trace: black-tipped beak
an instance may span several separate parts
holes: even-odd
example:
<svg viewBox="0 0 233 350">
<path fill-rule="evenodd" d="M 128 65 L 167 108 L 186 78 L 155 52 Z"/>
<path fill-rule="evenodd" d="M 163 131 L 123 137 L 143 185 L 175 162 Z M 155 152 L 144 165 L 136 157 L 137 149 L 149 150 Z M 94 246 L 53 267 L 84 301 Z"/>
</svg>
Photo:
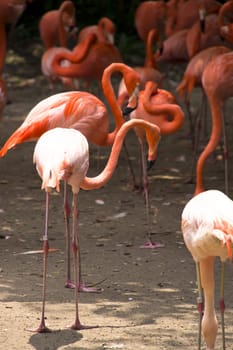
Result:
<svg viewBox="0 0 233 350">
<path fill-rule="evenodd" d="M 203 20 L 200 20 L 200 24 L 201 32 L 204 33 L 205 33 L 205 19 L 201 19 Z"/>
<path fill-rule="evenodd" d="M 137 106 L 133 108 L 131 107 L 126 107 L 122 110 L 123 116 L 129 116 L 131 112 L 133 112 L 137 107 Z"/>
<path fill-rule="evenodd" d="M 147 171 L 149 171 L 153 166 L 156 160 L 147 160 Z"/>
</svg>

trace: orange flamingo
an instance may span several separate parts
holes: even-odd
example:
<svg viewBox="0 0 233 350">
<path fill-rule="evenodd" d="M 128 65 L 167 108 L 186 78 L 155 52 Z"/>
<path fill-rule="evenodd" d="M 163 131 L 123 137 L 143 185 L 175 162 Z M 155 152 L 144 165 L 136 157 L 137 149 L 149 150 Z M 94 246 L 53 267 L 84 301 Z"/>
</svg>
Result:
<svg viewBox="0 0 233 350">
<path fill-rule="evenodd" d="M 156 28 L 159 32 L 160 36 L 163 37 L 164 29 L 164 25 L 166 13 L 166 3 L 163 1 L 143 1 L 143 2 L 139 4 L 135 11 L 134 20 L 135 27 L 140 38 L 142 40 L 146 42 L 148 35 L 149 31 L 152 29 Z"/>
<path fill-rule="evenodd" d="M 201 350 L 201 330 L 203 332 L 207 350 L 213 350 L 214 348 L 217 335 L 218 325 L 214 303 L 215 305 L 214 267 L 215 257 L 220 257 L 222 266 L 220 296 L 219 305 L 222 323 L 222 335 L 223 349 L 226 349 L 225 345 L 224 314 L 225 305 L 224 300 L 224 272 L 225 262 L 228 258 L 232 261 L 233 227 L 233 202 L 228 196 L 217 190 L 210 190 L 201 193 L 191 199 L 186 205 L 182 213 L 182 229 L 184 241 L 194 260 L 196 265 L 197 281 L 199 295 L 198 296 L 198 309 L 200 314 L 199 323 L 199 334 L 198 349 Z M 204 292 L 204 301 L 203 296 L 202 288 Z"/>
<path fill-rule="evenodd" d="M 158 84 L 159 87 L 162 87 L 164 76 L 158 69 L 157 65 L 156 58 L 160 53 L 154 56 L 153 48 L 153 44 L 158 42 L 159 38 L 159 33 L 157 29 L 151 29 L 148 34 L 146 45 L 146 54 L 144 64 L 142 67 L 138 66 L 134 67 L 140 76 L 141 82 L 139 88 L 144 90 L 145 84 L 148 80 L 153 81 Z M 120 82 L 118 90 L 118 102 L 122 107 L 129 98 L 124 82 L 123 78 Z"/>
<path fill-rule="evenodd" d="M 190 133 L 192 137 L 193 141 L 194 149 L 196 151 L 198 135 L 196 133 L 197 127 L 199 123 L 201 116 L 193 118 L 192 114 L 190 110 L 190 99 L 192 92 L 195 87 L 199 87 L 202 88 L 202 85 L 201 79 L 202 79 L 203 72 L 208 63 L 216 57 L 221 54 L 223 54 L 232 51 L 225 46 L 214 46 L 202 50 L 192 57 L 189 62 L 186 68 L 181 81 L 176 89 L 180 98 L 180 99 L 184 99 L 188 113 L 189 117 L 190 125 Z M 202 89 L 202 106 L 206 105 L 205 104 L 205 95 Z"/>
<path fill-rule="evenodd" d="M 114 139 L 120 127 L 124 123 L 124 119 L 113 88 L 111 82 L 111 77 L 116 71 L 123 75 L 130 96 L 134 96 L 135 92 L 140 84 L 140 78 L 134 70 L 128 66 L 122 63 L 113 63 L 107 67 L 104 71 L 102 79 L 102 85 L 103 91 L 111 109 L 116 122 L 116 126 L 115 130 L 109 133 L 109 114 L 108 109 L 103 102 L 91 93 L 80 91 L 74 91 L 58 93 L 47 98 L 38 103 L 30 112 L 24 121 L 8 139 L 0 150 L 0 157 L 3 157 L 9 150 L 26 141 L 33 141 L 40 137 L 43 133 L 49 129 L 60 126 L 60 127 L 75 128 L 79 130 L 87 137 L 88 141 L 98 146 L 107 146 L 112 145 Z"/>
<path fill-rule="evenodd" d="M 42 56 L 41 61 L 41 69 L 43 74 L 46 78 L 48 80 L 50 89 L 53 90 L 55 83 L 60 80 L 63 84 L 65 88 L 71 89 L 76 91 L 79 85 L 79 81 L 75 77 L 71 77 L 61 76 L 56 73 L 55 72 L 52 65 L 54 60 L 56 56 L 62 55 L 63 58 L 65 54 L 69 57 L 75 56 L 76 63 L 79 63 L 85 59 L 91 46 L 98 40 L 96 34 L 89 34 L 89 36 L 80 43 L 77 44 L 71 52 L 68 48 L 60 47 L 52 47 L 46 50 Z M 70 61 L 66 59 L 61 59 L 60 64 L 63 67 L 69 67 L 72 65 Z"/>
<path fill-rule="evenodd" d="M 52 70 L 57 76 L 61 76 L 84 80 L 88 88 L 92 81 L 96 81 L 100 82 L 101 80 L 104 69 L 112 63 L 117 62 L 123 62 L 120 52 L 116 46 L 106 42 L 95 42 L 90 47 L 85 58 L 79 63 L 75 63 L 77 62 L 76 55 L 76 48 L 71 53 L 67 53 L 66 51 L 58 53 L 54 58 L 52 62 Z M 63 66 L 59 63 L 64 60 L 64 59 L 72 63 L 68 66 Z M 93 32 L 91 35 L 92 36 L 96 35 Z M 79 43 L 82 44 L 83 42 Z"/>
<path fill-rule="evenodd" d="M 218 15 L 218 24 L 220 31 L 221 36 L 230 43 L 233 44 L 233 25 L 232 21 L 233 7 L 233 1 L 231 0 L 227 1 L 226 2 L 226 3 L 222 5 Z"/>
<path fill-rule="evenodd" d="M 67 47 L 67 42 L 68 38 L 76 35 L 77 30 L 76 26 L 75 11 L 75 7 L 73 1 L 66 0 L 61 3 L 59 9 L 46 12 L 41 18 L 39 23 L 39 27 L 40 37 L 44 45 L 45 49 L 58 45 L 63 47 Z"/>
<path fill-rule="evenodd" d="M 15 26 L 18 20 L 22 14 L 26 7 L 26 0 L 2 0 L 0 4 L 0 75 L 2 74 L 3 66 L 4 66 L 7 47 L 6 30 L 6 24 L 11 24 L 12 28 Z"/>
<path fill-rule="evenodd" d="M 79 42 L 83 40 L 91 33 L 95 33 L 97 36 L 99 42 L 108 42 L 112 44 L 114 44 L 114 40 L 116 29 L 114 22 L 109 18 L 107 17 L 102 17 L 99 21 L 97 25 L 86 26 L 80 30 L 78 36 L 78 40 Z"/>
<path fill-rule="evenodd" d="M 193 24 L 200 20 L 203 21 L 205 14 L 219 13 L 218 12 L 220 8 L 222 4 L 220 2 L 213 0 L 189 0 L 185 1 L 181 0 L 179 1 L 175 1 L 175 4 L 173 5 L 168 13 L 168 17 L 166 25 L 166 36 L 168 37 L 178 31 L 191 28 Z"/>
<path fill-rule="evenodd" d="M 201 192 L 204 190 L 203 175 L 204 166 L 207 158 L 216 148 L 220 141 L 223 130 L 224 144 L 225 172 L 225 190 L 228 194 L 228 175 L 227 150 L 224 118 L 223 107 L 226 100 L 233 95 L 233 81 L 229 77 L 233 72 L 233 53 L 231 52 L 224 54 L 218 56 L 207 65 L 203 73 L 202 80 L 202 84 L 210 106 L 212 121 L 212 128 L 210 138 L 208 143 L 199 157 L 196 166 L 196 182 L 195 195 Z"/>
<path fill-rule="evenodd" d="M 146 136 L 149 148 L 148 153 L 148 162 L 154 161 L 155 154 L 157 149 L 160 137 L 159 127 L 141 120 L 133 120 L 123 124 L 114 141 L 109 159 L 104 169 L 98 176 L 91 178 L 86 176 L 89 164 L 89 159 L 88 142 L 84 135 L 75 129 L 70 129 L 56 128 L 48 131 L 41 136 L 36 145 L 34 152 L 33 160 L 36 165 L 37 170 L 42 180 L 42 187 L 46 192 L 46 207 L 45 230 L 43 238 L 44 265 L 42 299 L 42 307 L 41 320 L 36 332 L 46 332 L 48 329 L 45 324 L 45 305 L 46 283 L 47 259 L 49 251 L 48 231 L 49 195 L 50 191 L 55 187 L 58 192 L 60 188 L 60 180 L 71 186 L 73 195 L 72 204 L 73 223 L 72 236 L 72 245 L 74 260 L 75 301 L 76 313 L 74 322 L 70 328 L 77 330 L 88 328 L 82 325 L 79 318 L 78 303 L 78 288 L 80 281 L 79 277 L 80 265 L 80 256 L 78 256 L 79 248 L 78 215 L 77 199 L 80 188 L 86 190 L 91 190 L 99 188 L 105 185 L 111 178 L 116 167 L 123 140 L 127 132 L 136 125 L 144 129 L 146 133 Z"/>
<path fill-rule="evenodd" d="M 156 125 L 160 128 L 161 135 L 167 135 L 175 132 L 182 126 L 184 119 L 184 114 L 181 108 L 175 102 L 175 97 L 169 92 L 165 90 L 159 89 L 154 82 L 148 81 L 145 86 L 145 90 L 140 91 L 139 95 L 137 108 L 133 110 L 130 114 L 130 119 L 142 119 Z M 147 174 L 144 163 L 144 131 L 135 127 L 135 131 L 139 142 L 140 148 L 143 179 L 143 187 L 145 199 L 148 227 L 150 227 L 149 210 L 148 181 Z M 141 247 L 152 248 L 157 247 L 159 244 L 152 242 L 149 232 L 149 241 Z M 131 101 L 128 105 L 128 108 L 130 108 Z"/>
<path fill-rule="evenodd" d="M 2 157 L 11 149 L 24 142 L 37 140 L 43 133 L 50 129 L 57 127 L 74 128 L 82 132 L 90 142 L 98 146 L 108 146 L 112 145 L 118 131 L 124 121 L 121 109 L 117 102 L 111 82 L 111 77 L 114 72 L 118 71 L 124 76 L 127 88 L 129 89 L 129 95 L 132 95 L 134 100 L 135 90 L 137 92 L 140 79 L 137 73 L 131 68 L 124 64 L 113 64 L 106 68 L 103 75 L 102 82 L 103 90 L 111 108 L 116 122 L 116 128 L 111 132 L 109 132 L 109 114 L 108 109 L 103 102 L 93 95 L 87 92 L 75 91 L 61 93 L 48 97 L 37 104 L 30 112 L 23 123 L 19 127 L 8 139 L 0 151 L 0 157 Z M 64 207 L 64 212 L 66 224 L 67 240 L 67 248 L 69 245 L 69 214 L 70 210 L 68 204 L 66 195 L 65 194 Z M 68 256 L 67 261 L 67 278 L 66 285 L 68 288 L 73 286 L 70 280 L 70 260 Z M 82 284 L 82 291 L 90 291 Z M 63 190 L 66 192 L 66 188 Z"/>
</svg>

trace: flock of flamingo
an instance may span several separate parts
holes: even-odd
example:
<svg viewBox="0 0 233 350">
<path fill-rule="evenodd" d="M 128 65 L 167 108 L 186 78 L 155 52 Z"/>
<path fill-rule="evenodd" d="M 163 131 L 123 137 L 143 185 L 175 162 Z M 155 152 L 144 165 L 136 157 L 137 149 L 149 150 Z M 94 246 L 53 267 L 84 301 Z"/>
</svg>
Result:
<svg viewBox="0 0 233 350">
<path fill-rule="evenodd" d="M 36 332 L 46 332 L 45 309 L 47 258 L 49 251 L 48 229 L 49 215 L 49 195 L 52 189 L 60 190 L 60 182 L 64 181 L 64 212 L 66 225 L 67 267 L 66 287 L 75 289 L 76 314 L 72 328 L 78 330 L 85 328 L 80 321 L 78 309 L 78 291 L 97 292 L 98 290 L 87 287 L 82 279 L 79 241 L 77 197 L 80 189 L 90 190 L 102 187 L 109 181 L 115 169 L 127 132 L 133 128 L 137 136 L 141 151 L 142 183 L 148 216 L 148 185 L 144 146 L 146 141 L 148 147 L 148 165 L 152 165 L 156 159 L 160 137 L 174 133 L 182 127 L 186 113 L 189 119 L 190 131 L 193 142 L 196 172 L 193 198 L 186 204 L 182 213 L 181 224 L 184 241 L 196 264 L 198 292 L 198 309 L 200 313 L 198 348 L 200 350 L 202 333 L 208 350 L 214 350 L 218 327 L 214 296 L 214 258 L 219 256 L 222 262 L 222 272 L 220 304 L 223 348 L 225 350 L 224 311 L 224 264 L 227 259 L 232 260 L 233 228 L 233 202 L 228 196 L 228 182 L 227 143 L 224 108 L 227 99 L 233 96 L 233 45 L 233 0 L 227 1 L 223 4 L 214 0 L 188 0 L 142 1 L 135 10 L 134 23 L 139 39 L 144 42 L 145 50 L 144 66 L 132 67 L 125 63 L 121 53 L 115 42 L 116 25 L 109 17 L 102 17 L 97 24 L 77 30 L 76 9 L 72 1 L 64 0 L 58 9 L 49 10 L 41 17 L 38 28 L 44 52 L 41 58 L 41 70 L 51 89 L 51 95 L 38 103 L 28 114 L 24 121 L 6 141 L 0 150 L 0 157 L 5 156 L 9 150 L 26 141 L 36 141 L 33 159 L 42 182 L 41 188 L 46 191 L 46 207 L 45 230 L 43 241 L 44 264 L 42 309 L 41 320 Z M 35 0 L 1 0 L 0 7 L 0 115 L 4 117 L 4 111 L 7 101 L 7 83 L 4 79 L 4 66 L 7 47 L 6 25 L 11 25 L 11 33 L 28 3 Z M 225 175 L 225 194 L 217 189 L 205 190 L 203 175 L 206 161 L 220 143 L 222 137 L 224 145 Z M 203 124 L 207 113 L 200 108 L 198 116 L 191 115 L 192 91 L 196 87 L 202 88 L 203 101 L 209 104 L 211 115 L 211 128 L 209 140 L 203 151 L 198 156 L 199 125 Z M 98 176 L 91 178 L 86 176 L 89 166 L 89 143 L 99 146 L 112 146 L 111 152 L 106 166 Z M 159 70 L 159 62 L 165 62 L 172 66 L 182 63 L 185 67 L 182 79 L 176 88 L 177 95 L 163 88 L 166 75 Z M 98 81 L 99 88 L 108 104 L 104 103 L 101 98 L 90 92 L 91 83 Z M 116 93 L 111 78 L 116 72 L 122 77 Z M 71 281 L 70 264 L 70 251 L 72 247 L 74 262 L 74 282 Z M 67 197 L 67 185 L 71 185 L 73 197 L 71 209 Z M 58 83 L 63 85 L 64 92 L 52 94 L 54 85 Z M 110 131 L 110 114 L 115 118 L 115 129 Z M 78 43 L 70 50 L 68 43 L 71 37 Z M 72 210 L 72 228 L 70 231 L 70 216 Z M 148 247 L 154 246 L 150 239 Z M 126 121 L 126 114 L 130 120 Z"/>
</svg>

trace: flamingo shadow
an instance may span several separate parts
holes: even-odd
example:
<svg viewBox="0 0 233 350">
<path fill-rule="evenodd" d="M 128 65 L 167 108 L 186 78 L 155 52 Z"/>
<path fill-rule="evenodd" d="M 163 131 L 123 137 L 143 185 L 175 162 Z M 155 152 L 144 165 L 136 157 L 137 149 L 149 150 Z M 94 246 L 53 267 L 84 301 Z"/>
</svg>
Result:
<svg viewBox="0 0 233 350">
<path fill-rule="evenodd" d="M 33 334 L 30 338 L 29 342 L 33 347 L 34 349 L 39 350 L 55 350 L 67 345 L 74 343 L 81 340 L 83 336 L 79 333 L 77 331 L 70 329 L 66 329 L 68 330 L 58 330 L 48 333 L 39 333 Z"/>
</svg>

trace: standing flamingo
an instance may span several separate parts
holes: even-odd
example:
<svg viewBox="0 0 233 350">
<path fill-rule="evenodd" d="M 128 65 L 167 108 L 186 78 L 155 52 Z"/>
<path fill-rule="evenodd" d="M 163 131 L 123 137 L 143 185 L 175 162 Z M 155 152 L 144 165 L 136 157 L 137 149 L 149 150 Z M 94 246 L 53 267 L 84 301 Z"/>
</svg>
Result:
<svg viewBox="0 0 233 350">
<path fill-rule="evenodd" d="M 114 22 L 109 18 L 107 17 L 103 17 L 99 20 L 97 25 L 93 25 L 87 26 L 81 29 L 78 34 L 78 40 L 79 42 L 83 40 L 91 33 L 95 33 L 97 36 L 99 42 L 108 42 L 112 44 L 114 44 L 114 40 L 116 29 Z"/>
<path fill-rule="evenodd" d="M 84 135 L 77 130 L 71 129 L 55 128 L 44 133 L 38 141 L 35 148 L 34 153 L 33 160 L 36 165 L 37 170 L 42 180 L 42 187 L 46 192 L 46 207 L 45 230 L 43 238 L 44 265 L 43 276 L 42 311 L 40 324 L 35 332 L 46 332 L 48 329 L 45 324 L 45 304 L 46 282 L 47 260 L 49 249 L 48 235 L 49 193 L 54 187 L 58 192 L 60 188 L 60 180 L 71 186 L 73 194 L 72 205 L 73 222 L 72 229 L 72 243 L 74 262 L 75 300 L 76 308 L 76 315 L 74 323 L 70 328 L 78 330 L 85 328 L 80 322 L 78 308 L 78 288 L 80 281 L 79 277 L 81 268 L 80 264 L 79 247 L 78 218 L 77 198 L 80 188 L 87 190 L 91 190 L 99 188 L 105 185 L 111 178 L 116 167 L 123 140 L 127 132 L 136 125 L 144 129 L 149 147 L 148 152 L 148 159 L 149 163 L 154 161 L 160 137 L 159 127 L 141 120 L 133 120 L 123 124 L 114 141 L 109 159 L 103 171 L 97 176 L 93 178 L 85 177 L 89 166 L 89 159 L 88 142 Z"/>
<path fill-rule="evenodd" d="M 133 108 L 133 110 L 130 114 L 130 119 L 142 119 L 156 125 L 160 128 L 161 135 L 169 135 L 179 130 L 183 123 L 184 119 L 184 114 L 180 106 L 175 103 L 175 97 L 169 92 L 162 89 L 158 89 L 157 85 L 152 81 L 148 81 L 145 86 L 145 89 L 139 92 L 137 109 Z M 145 198 L 146 210 L 148 226 L 150 226 L 149 213 L 148 177 L 144 162 L 144 131 L 135 127 L 135 131 L 139 142 L 140 148 L 143 182 L 143 189 Z M 152 248 L 157 247 L 157 243 L 153 243 L 149 234 L 149 241 L 141 247 Z M 131 101 L 127 107 L 130 108 Z"/>
<path fill-rule="evenodd" d="M 224 143 L 225 173 L 225 190 L 228 194 L 228 177 L 227 146 L 225 130 L 224 115 L 223 107 L 225 102 L 228 98 L 233 96 L 233 80 L 228 78 L 233 74 L 233 52 L 220 55 L 208 63 L 203 73 L 202 80 L 202 84 L 210 106 L 212 121 L 212 128 L 210 138 L 208 143 L 199 157 L 196 166 L 196 183 L 195 194 L 201 193 L 204 189 L 203 178 L 203 172 L 205 163 L 210 154 L 212 154 L 218 145 L 223 131 Z"/>
<path fill-rule="evenodd" d="M 201 329 L 206 343 L 206 350 L 214 350 L 217 333 L 218 325 L 214 303 L 214 267 L 215 257 L 220 257 L 222 263 L 221 282 L 219 306 L 221 314 L 222 324 L 222 333 L 223 349 L 225 350 L 224 312 L 225 307 L 224 300 L 224 272 L 225 262 L 228 258 L 232 261 L 233 227 L 233 202 L 228 196 L 217 190 L 210 190 L 201 193 L 191 199 L 186 205 L 182 213 L 182 229 L 184 241 L 194 260 L 196 265 L 198 292 L 199 292 L 198 301 L 198 309 L 200 313 L 199 328 L 199 340 L 198 349 L 201 350 Z M 204 304 L 203 302 L 202 287 L 204 291 Z"/>
<path fill-rule="evenodd" d="M 198 118 L 193 116 L 190 109 L 190 99 L 192 91 L 196 87 L 200 87 L 202 90 L 202 102 L 201 107 L 205 105 L 206 97 L 203 90 L 202 85 L 202 78 L 203 72 L 208 63 L 216 57 L 221 54 L 223 54 L 232 51 L 225 46 L 213 46 L 202 50 L 191 58 L 186 68 L 181 81 L 176 88 L 180 99 L 184 99 L 187 110 L 189 116 L 190 128 L 190 132 L 192 139 L 194 147 L 194 151 L 196 155 L 196 149 L 198 141 L 199 135 L 197 135 L 196 130 L 201 118 L 201 110 Z"/>
<path fill-rule="evenodd" d="M 109 114 L 108 109 L 103 102 L 93 95 L 87 92 L 75 91 L 59 93 L 43 100 L 36 105 L 30 112 L 23 123 L 19 127 L 8 139 L 0 151 L 0 157 L 2 157 L 11 149 L 24 142 L 36 140 L 45 132 L 56 127 L 73 128 L 82 132 L 90 142 L 98 146 L 108 146 L 112 145 L 118 131 L 124 121 L 121 109 L 117 102 L 111 82 L 111 75 L 117 71 L 123 75 L 130 95 L 134 96 L 140 82 L 138 74 L 131 68 L 124 64 L 113 64 L 104 70 L 102 81 L 103 90 L 112 110 L 113 115 L 116 121 L 116 128 L 111 132 L 109 132 Z M 64 207 L 64 212 L 66 224 L 67 236 L 67 250 L 69 256 L 69 216 L 70 210 L 68 204 L 65 186 Z M 68 255 L 67 259 L 67 278 L 66 285 L 68 288 L 73 286 L 70 277 L 70 260 Z M 90 291 L 84 285 L 80 285 L 80 289 L 84 291 Z"/>
<path fill-rule="evenodd" d="M 67 42 L 68 38 L 76 35 L 77 30 L 76 26 L 75 11 L 75 7 L 73 2 L 69 0 L 65 0 L 60 5 L 59 9 L 55 10 L 51 10 L 45 13 L 41 18 L 39 23 L 39 27 L 40 37 L 43 43 L 45 49 L 58 45 L 63 47 L 67 47 Z"/>
</svg>

